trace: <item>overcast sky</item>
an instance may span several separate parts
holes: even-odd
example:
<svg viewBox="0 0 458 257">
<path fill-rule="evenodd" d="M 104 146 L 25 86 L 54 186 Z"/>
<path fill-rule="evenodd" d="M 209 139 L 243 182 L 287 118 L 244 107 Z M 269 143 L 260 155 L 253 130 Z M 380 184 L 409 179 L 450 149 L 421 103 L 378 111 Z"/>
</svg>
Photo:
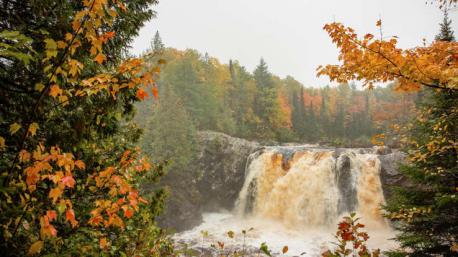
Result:
<svg viewBox="0 0 458 257">
<path fill-rule="evenodd" d="M 159 5 L 152 7 L 157 13 L 157 17 L 146 24 L 133 44 L 133 53 L 138 54 L 148 48 L 156 30 L 159 31 L 166 46 L 181 49 L 191 48 L 218 58 L 221 62 L 226 63 L 231 59 L 236 59 L 250 71 L 254 70 L 261 56 L 265 59 L 271 72 L 283 78 L 287 75 L 291 75 L 307 86 L 322 86 L 328 84 L 327 77 L 317 78 L 315 70 L 318 65 L 337 63 L 337 50 L 327 35 L 322 29 L 323 25 L 334 20 L 354 28 L 360 34 L 370 33 L 377 34 L 375 22 L 382 17 L 384 36 L 395 35 L 399 37 L 399 44 L 403 47 L 411 47 L 421 44 L 423 38 L 430 42 L 439 31 L 439 24 L 442 20 L 442 13 L 436 5 L 426 4 L 427 0 L 226 0 L 160 0 Z M 452 25 L 458 37 L 458 10 L 454 9 L 449 14 L 453 21 Z"/>
</svg>

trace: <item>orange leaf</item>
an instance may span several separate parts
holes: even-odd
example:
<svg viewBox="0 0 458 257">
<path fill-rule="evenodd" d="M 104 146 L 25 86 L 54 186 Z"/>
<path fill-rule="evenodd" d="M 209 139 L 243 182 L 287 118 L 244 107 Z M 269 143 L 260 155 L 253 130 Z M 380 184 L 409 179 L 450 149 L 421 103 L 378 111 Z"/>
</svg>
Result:
<svg viewBox="0 0 458 257">
<path fill-rule="evenodd" d="M 63 191 L 58 187 L 51 189 L 49 193 L 49 198 L 51 198 L 54 204 L 56 202 L 58 198 L 62 195 Z"/>
<path fill-rule="evenodd" d="M 106 56 L 101 53 L 100 53 L 93 59 L 100 64 L 101 64 L 106 60 Z"/>
<path fill-rule="evenodd" d="M 141 88 L 139 90 L 138 88 L 136 95 L 138 99 L 143 100 L 149 95 Z"/>
<path fill-rule="evenodd" d="M 23 162 L 28 162 L 30 159 L 31 155 L 28 151 L 24 150 L 21 150 L 19 154 L 19 158 L 20 162 L 25 163 Z"/>
<path fill-rule="evenodd" d="M 107 39 L 110 39 L 114 37 L 116 33 L 113 31 L 105 33 L 104 37 Z"/>
<path fill-rule="evenodd" d="M 129 208 L 125 208 L 124 212 L 124 216 L 127 218 L 131 218 L 133 215 L 133 211 Z"/>
<path fill-rule="evenodd" d="M 75 161 L 75 166 L 79 168 L 80 169 L 85 169 L 85 167 L 86 167 L 84 162 L 82 160 L 79 160 Z"/>
<path fill-rule="evenodd" d="M 100 238 L 99 243 L 99 245 L 101 249 L 105 249 L 106 248 L 108 243 L 106 238 L 105 237 L 101 237 L 103 238 Z"/>
<path fill-rule="evenodd" d="M 153 86 L 152 88 L 152 92 L 155 99 L 158 99 L 158 90 L 157 86 Z"/>
<path fill-rule="evenodd" d="M 75 218 L 74 210 L 70 209 L 66 211 L 66 220 L 70 222 L 73 228 L 74 227 L 78 224 L 78 223 Z"/>
<path fill-rule="evenodd" d="M 60 95 L 62 94 L 62 89 L 56 84 L 55 84 L 50 87 L 50 91 L 49 94 L 55 98 Z"/>
</svg>

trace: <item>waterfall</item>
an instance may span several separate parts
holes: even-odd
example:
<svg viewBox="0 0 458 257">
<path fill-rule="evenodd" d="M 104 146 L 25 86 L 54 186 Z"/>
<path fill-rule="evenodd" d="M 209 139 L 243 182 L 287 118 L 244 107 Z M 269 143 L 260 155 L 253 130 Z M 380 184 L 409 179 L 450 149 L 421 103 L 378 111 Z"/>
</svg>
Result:
<svg viewBox="0 0 458 257">
<path fill-rule="evenodd" d="M 236 203 L 236 212 L 240 215 L 249 215 L 254 217 L 279 221 L 287 227 L 300 229 L 312 227 L 335 226 L 339 217 L 350 212 L 355 212 L 363 218 L 363 222 L 372 226 L 385 226 L 379 207 L 385 202 L 380 177 L 380 161 L 376 154 L 360 149 L 331 149 L 303 146 L 301 147 L 267 147 L 250 155 L 245 174 L 245 181 Z"/>
</svg>

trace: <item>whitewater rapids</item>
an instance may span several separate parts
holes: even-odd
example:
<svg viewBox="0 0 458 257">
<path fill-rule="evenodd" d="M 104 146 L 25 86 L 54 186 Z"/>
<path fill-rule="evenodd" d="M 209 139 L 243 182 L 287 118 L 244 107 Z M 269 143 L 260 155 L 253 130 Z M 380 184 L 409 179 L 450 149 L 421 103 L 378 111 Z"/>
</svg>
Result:
<svg viewBox="0 0 458 257">
<path fill-rule="evenodd" d="M 204 219 L 202 224 L 190 230 L 175 235 L 174 238 L 178 244 L 186 244 L 190 248 L 206 252 L 205 256 L 230 253 L 236 250 L 247 249 L 251 254 L 246 256 L 254 256 L 261 243 L 265 242 L 274 254 L 280 254 L 284 246 L 288 246 L 289 250 L 285 256 L 318 256 L 325 250 L 333 247 L 334 236 L 339 220 L 350 212 L 355 212 L 367 226 L 366 230 L 370 236 L 368 246 L 372 248 L 388 249 L 396 246 L 391 239 L 395 234 L 382 216 L 381 207 L 385 202 L 380 176 L 380 161 L 374 152 L 362 149 L 341 149 L 301 146 L 299 147 L 267 147 L 250 155 L 245 172 L 245 180 L 234 209 L 230 212 L 210 213 L 204 214 Z M 219 251 L 211 250 L 211 245 L 218 246 L 218 242 L 224 242 L 224 249 Z M 232 239 L 227 235 L 227 231 L 233 231 L 235 235 Z M 242 230 L 248 231 L 244 238 Z"/>
</svg>

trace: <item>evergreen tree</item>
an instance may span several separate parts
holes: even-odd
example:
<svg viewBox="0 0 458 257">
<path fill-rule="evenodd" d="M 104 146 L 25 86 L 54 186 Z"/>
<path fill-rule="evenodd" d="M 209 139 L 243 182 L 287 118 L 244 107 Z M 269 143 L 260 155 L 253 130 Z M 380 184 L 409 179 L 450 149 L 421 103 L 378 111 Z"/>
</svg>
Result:
<svg viewBox="0 0 458 257">
<path fill-rule="evenodd" d="M 292 98 L 292 125 L 293 129 L 296 134 L 301 140 L 305 139 L 305 137 L 307 133 L 306 122 L 305 117 L 306 119 L 305 107 L 303 93 L 303 89 L 302 87 L 299 96 L 297 93 L 293 93 Z"/>
<path fill-rule="evenodd" d="M 278 125 L 279 115 L 279 108 L 278 95 L 272 76 L 268 70 L 266 62 L 261 57 L 260 63 L 254 72 L 254 78 L 256 83 L 257 91 L 258 91 L 255 100 L 255 105 L 254 107 L 255 113 L 260 119 L 260 123 L 258 127 L 260 137 L 267 138 L 271 138 L 275 137 L 272 134 Z"/>
<path fill-rule="evenodd" d="M 389 218 L 398 221 L 394 224 L 400 232 L 396 239 L 401 243 L 401 249 L 390 254 L 394 256 L 457 256 L 458 214 L 458 195 L 456 190 L 458 183 L 457 149 L 453 144 L 458 136 L 458 93 L 453 90 L 440 90 L 436 91 L 428 90 L 419 104 L 420 112 L 411 129 L 408 142 L 412 142 L 407 149 L 410 159 L 409 163 L 401 167 L 401 173 L 411 182 L 410 186 L 395 188 L 394 195 L 385 208 L 390 212 Z M 446 41 L 451 39 L 452 34 L 442 29 L 436 40 Z M 445 14 L 444 21 L 448 20 Z"/>
<path fill-rule="evenodd" d="M 327 86 L 324 91 L 323 89 L 321 93 L 322 97 L 321 104 L 319 112 L 319 119 L 321 131 L 321 137 L 327 137 L 329 134 L 329 117 L 328 108 L 326 103 L 327 99 L 327 92 L 329 89 Z"/>
<path fill-rule="evenodd" d="M 320 135 L 318 130 L 319 126 L 318 122 L 312 102 L 310 102 L 309 109 L 308 107 L 306 118 L 306 127 L 305 131 L 306 131 L 305 135 L 309 142 L 315 142 L 319 139 Z"/>
<path fill-rule="evenodd" d="M 455 41 L 454 33 L 451 27 L 451 23 L 452 23 L 451 19 L 449 19 L 448 15 L 448 11 L 445 7 L 444 12 L 443 22 L 440 25 L 440 33 L 434 38 L 438 41 L 449 41 L 447 42 Z"/>
<path fill-rule="evenodd" d="M 160 36 L 159 31 L 156 31 L 153 41 L 152 48 L 153 52 L 156 53 L 161 54 L 163 51 L 165 46 L 164 45 Z"/>
</svg>

